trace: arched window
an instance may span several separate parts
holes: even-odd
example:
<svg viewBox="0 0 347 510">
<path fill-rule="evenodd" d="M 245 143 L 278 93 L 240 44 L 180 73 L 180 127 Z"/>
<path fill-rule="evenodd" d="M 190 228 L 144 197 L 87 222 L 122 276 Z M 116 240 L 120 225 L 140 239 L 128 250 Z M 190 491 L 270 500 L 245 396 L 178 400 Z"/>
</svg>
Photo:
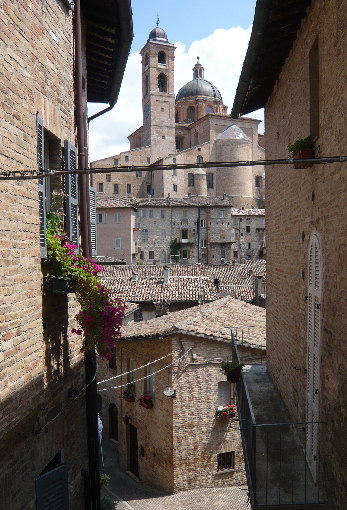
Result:
<svg viewBox="0 0 347 510">
<path fill-rule="evenodd" d="M 187 122 L 194 122 L 195 120 L 195 110 L 194 106 L 189 106 L 187 110 Z"/>
<path fill-rule="evenodd" d="M 199 155 L 197 157 L 197 163 L 203 163 L 203 157 Z"/>
<path fill-rule="evenodd" d="M 159 74 L 158 77 L 158 92 L 167 92 L 167 79 L 165 75 L 163 74 Z"/>
<path fill-rule="evenodd" d="M 215 113 L 213 111 L 213 107 L 209 105 L 207 105 L 205 110 L 206 114 L 211 114 Z"/>
<path fill-rule="evenodd" d="M 308 463 L 310 467 L 313 478 L 315 482 L 318 476 L 319 446 L 318 442 L 319 436 L 318 424 L 319 418 L 320 371 L 321 351 L 321 319 L 322 313 L 321 309 L 322 301 L 322 259 L 320 243 L 317 234 L 312 234 L 309 245 L 308 260 L 308 276 L 307 343 L 307 408 L 306 453 Z"/>
<path fill-rule="evenodd" d="M 145 78 L 145 88 L 144 95 L 146 96 L 148 94 L 149 86 L 149 78 L 147 75 Z"/>
<path fill-rule="evenodd" d="M 166 63 L 166 56 L 165 52 L 161 51 L 159 51 L 158 56 L 158 63 L 161 64 L 165 65 Z"/>
</svg>

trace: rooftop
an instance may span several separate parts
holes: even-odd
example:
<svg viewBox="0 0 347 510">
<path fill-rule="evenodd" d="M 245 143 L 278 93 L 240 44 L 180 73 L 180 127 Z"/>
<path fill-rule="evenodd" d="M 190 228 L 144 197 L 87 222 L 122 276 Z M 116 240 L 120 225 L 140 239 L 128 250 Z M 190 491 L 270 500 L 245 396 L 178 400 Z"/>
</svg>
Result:
<svg viewBox="0 0 347 510">
<path fill-rule="evenodd" d="M 202 303 L 216 300 L 221 295 L 229 295 L 250 302 L 254 296 L 254 276 L 263 277 L 266 273 L 266 263 L 263 259 L 255 262 L 250 261 L 244 264 L 206 265 L 195 264 L 191 265 L 185 265 L 173 264 L 169 266 L 169 283 L 164 284 L 164 266 L 146 265 L 142 266 L 108 265 L 104 266 L 105 270 L 102 277 L 106 285 L 114 290 L 118 297 L 124 300 L 138 303 L 145 302 L 159 303 L 184 302 Z"/>
<path fill-rule="evenodd" d="M 207 304 L 190 308 L 182 311 L 172 312 L 166 315 L 145 321 L 133 323 L 123 328 L 121 341 L 150 338 L 157 338 L 170 335 L 177 332 L 230 343 L 231 335 L 231 328 L 237 328 L 244 331 L 243 346 L 264 349 L 266 345 L 266 312 L 264 308 L 257 307 L 228 296 Z"/>
</svg>

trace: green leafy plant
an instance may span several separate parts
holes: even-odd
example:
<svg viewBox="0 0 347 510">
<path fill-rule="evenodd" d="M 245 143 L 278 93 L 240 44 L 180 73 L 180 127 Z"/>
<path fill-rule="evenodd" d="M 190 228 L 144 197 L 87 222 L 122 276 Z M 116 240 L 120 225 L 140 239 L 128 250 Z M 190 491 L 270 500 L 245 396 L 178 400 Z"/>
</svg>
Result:
<svg viewBox="0 0 347 510">
<path fill-rule="evenodd" d="M 228 404 L 230 405 L 220 408 L 217 409 L 217 415 L 223 417 L 233 417 L 235 416 L 237 412 L 236 405 L 234 404 Z"/>
<path fill-rule="evenodd" d="M 135 394 L 136 396 L 135 389 L 135 384 L 133 383 L 128 383 L 126 386 L 125 391 L 124 389 L 123 395 L 126 397 L 135 399 Z"/>
<path fill-rule="evenodd" d="M 101 472 L 100 473 L 100 484 L 107 485 L 105 486 L 109 485 L 110 480 L 110 476 L 105 473 Z"/>
<path fill-rule="evenodd" d="M 61 220 L 58 214 L 51 212 L 47 219 L 46 229 L 47 259 L 44 263 L 45 268 L 50 275 L 71 279 L 77 281 L 76 296 L 82 308 L 75 317 L 80 329 L 72 329 L 72 333 L 83 336 L 83 344 L 81 352 L 95 349 L 102 358 L 110 359 L 113 355 L 113 348 L 120 337 L 120 331 L 125 308 L 125 303 L 113 296 L 110 291 L 103 286 L 97 274 L 102 271 L 102 267 L 94 263 L 92 259 L 88 259 L 75 252 L 77 246 L 71 243 L 61 227 Z"/>
<path fill-rule="evenodd" d="M 172 240 L 170 244 L 170 257 L 174 259 L 177 263 L 178 260 L 179 250 L 179 243 L 177 242 L 177 238 L 176 238 Z"/>
<path fill-rule="evenodd" d="M 225 361 L 220 364 L 221 369 L 226 375 L 235 370 L 242 369 L 244 366 L 244 364 L 236 361 Z"/>
<path fill-rule="evenodd" d="M 312 149 L 313 146 L 313 142 L 310 136 L 306 137 L 308 138 L 300 139 L 296 140 L 293 144 L 289 144 L 287 147 L 289 152 L 293 155 L 294 155 L 299 151 L 305 149 Z"/>
</svg>

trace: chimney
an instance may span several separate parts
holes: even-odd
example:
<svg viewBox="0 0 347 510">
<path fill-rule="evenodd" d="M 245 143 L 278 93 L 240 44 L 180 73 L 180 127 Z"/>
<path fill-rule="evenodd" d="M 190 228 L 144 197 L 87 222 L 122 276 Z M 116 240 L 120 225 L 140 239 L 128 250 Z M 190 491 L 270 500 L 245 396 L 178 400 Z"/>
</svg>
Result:
<svg viewBox="0 0 347 510">
<path fill-rule="evenodd" d="M 169 284 L 170 276 L 170 270 L 168 266 L 164 266 L 163 271 L 163 276 L 164 280 L 163 283 L 165 284 Z"/>
<path fill-rule="evenodd" d="M 226 196 L 226 193 L 223 193 L 223 198 L 221 199 L 225 200 Z"/>
</svg>

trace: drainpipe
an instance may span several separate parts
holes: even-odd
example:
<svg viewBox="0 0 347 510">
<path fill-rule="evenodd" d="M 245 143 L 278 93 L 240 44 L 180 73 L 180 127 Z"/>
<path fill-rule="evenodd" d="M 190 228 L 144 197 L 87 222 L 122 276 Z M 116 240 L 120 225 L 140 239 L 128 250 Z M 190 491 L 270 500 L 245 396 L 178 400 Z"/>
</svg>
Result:
<svg viewBox="0 0 347 510">
<path fill-rule="evenodd" d="M 207 217 L 206 221 L 207 233 L 207 264 L 209 264 L 211 263 L 211 259 L 210 240 L 210 205 L 207 205 Z"/>
<path fill-rule="evenodd" d="M 198 251 L 198 263 L 200 263 L 200 217 L 201 215 L 200 206 L 198 206 L 198 212 L 197 229 L 197 235 Z"/>
<path fill-rule="evenodd" d="M 86 351 L 85 358 L 86 396 L 87 437 L 89 460 L 89 497 L 86 498 L 86 509 L 91 510 L 100 510 L 99 451 L 99 447 L 97 413 L 97 402 L 96 367 L 96 358 L 95 351 Z M 75 0 L 74 21 L 75 43 L 75 82 L 76 112 L 77 135 L 78 151 L 78 170 L 84 170 L 87 166 L 87 159 L 86 155 L 87 145 L 85 98 L 84 91 L 84 81 L 82 67 L 82 37 L 80 0 Z M 88 175 L 78 175 L 79 193 L 80 226 L 82 254 L 89 259 L 91 255 L 90 229 L 89 188 Z"/>
</svg>

